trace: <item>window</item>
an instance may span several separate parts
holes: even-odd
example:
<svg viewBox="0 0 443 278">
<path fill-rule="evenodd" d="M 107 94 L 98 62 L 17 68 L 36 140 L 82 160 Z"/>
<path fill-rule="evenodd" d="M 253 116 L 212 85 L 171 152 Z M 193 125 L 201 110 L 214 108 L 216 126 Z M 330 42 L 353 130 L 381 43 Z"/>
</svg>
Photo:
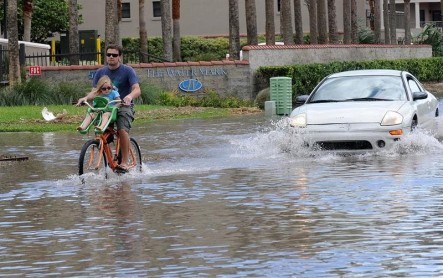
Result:
<svg viewBox="0 0 443 278">
<path fill-rule="evenodd" d="M 281 12 L 281 0 L 277 0 L 277 11 L 278 13 Z"/>
<path fill-rule="evenodd" d="M 153 17 L 161 17 L 161 10 L 160 1 L 154 1 L 152 2 L 153 6 Z"/>
<path fill-rule="evenodd" d="M 130 7 L 130 3 L 122 3 L 121 13 L 122 19 L 127 18 L 131 18 Z"/>
</svg>

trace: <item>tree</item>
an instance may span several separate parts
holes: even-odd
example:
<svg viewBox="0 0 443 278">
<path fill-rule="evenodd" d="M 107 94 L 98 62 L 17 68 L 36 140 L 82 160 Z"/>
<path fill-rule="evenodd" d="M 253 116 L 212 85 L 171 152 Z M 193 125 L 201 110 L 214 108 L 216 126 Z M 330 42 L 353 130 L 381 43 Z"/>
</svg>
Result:
<svg viewBox="0 0 443 278">
<path fill-rule="evenodd" d="M 410 18 L 410 0 L 404 0 L 404 20 L 405 36 L 404 40 L 405 39 L 404 43 L 407 45 L 411 44 L 411 37 Z"/>
<path fill-rule="evenodd" d="M 359 43 L 358 42 L 358 31 L 357 12 L 357 4 L 356 0 L 351 0 L 351 40 L 353 44 Z"/>
<path fill-rule="evenodd" d="M 174 61 L 181 61 L 181 45 L 180 24 L 180 0 L 173 0 L 172 3 L 172 9 L 173 29 L 173 53 Z"/>
<path fill-rule="evenodd" d="M 163 49 L 164 53 L 163 54 L 163 58 L 168 61 L 173 61 L 172 39 L 171 22 L 171 9 L 170 0 L 162 0 L 160 1 L 161 11 L 161 19 L 162 33 Z"/>
<path fill-rule="evenodd" d="M 397 44 L 396 25 L 396 11 L 395 0 L 390 0 L 389 5 L 389 16 L 390 34 L 390 40 L 391 44 Z"/>
<path fill-rule="evenodd" d="M 390 44 L 390 30 L 389 17 L 389 13 L 388 0 L 383 0 L 383 8 L 384 26 L 384 32 L 385 44 Z"/>
<path fill-rule="evenodd" d="M 78 23 L 78 19 L 77 0 L 69 0 L 69 27 L 70 25 L 69 32 L 69 52 L 71 55 L 69 56 L 70 64 L 73 65 L 78 65 L 79 63 L 79 40 Z"/>
<path fill-rule="evenodd" d="M 8 20 L 7 33 L 8 31 L 8 39 L 9 61 L 9 85 L 13 86 L 14 85 L 21 83 L 20 69 L 19 56 L 18 29 L 17 8 L 17 0 L 8 0 L 7 10 Z"/>
<path fill-rule="evenodd" d="M 115 31 L 116 25 L 118 25 L 118 20 L 117 1 L 113 0 L 106 0 L 105 7 L 106 14 L 105 21 L 105 47 L 106 47 L 111 44 L 118 44 L 119 40 L 119 36 L 118 35 Z"/>
<path fill-rule="evenodd" d="M 256 9 L 256 5 L 255 0 L 245 0 L 246 21 L 247 37 L 247 44 L 250 45 L 257 45 L 258 41 L 257 34 L 257 22 Z"/>
<path fill-rule="evenodd" d="M 145 0 L 139 0 L 139 38 L 140 36 L 139 45 L 140 59 L 142 63 L 148 62 L 148 42 L 146 25 L 145 16 Z"/>
<path fill-rule="evenodd" d="M 327 36 L 327 32 L 328 28 L 327 27 L 327 21 L 326 4 L 325 0 L 319 0 L 317 3 L 317 15 L 318 43 L 321 44 L 326 44 L 328 40 Z"/>
<path fill-rule="evenodd" d="M 301 0 L 294 0 L 294 13 L 295 33 L 295 43 L 298 44 L 302 44 L 304 43 L 303 34 L 302 15 L 301 10 Z"/>
<path fill-rule="evenodd" d="M 343 0 L 343 16 L 344 34 L 343 43 L 346 44 L 350 44 L 351 42 L 351 0 Z"/>
<path fill-rule="evenodd" d="M 310 27 L 310 43 L 313 44 L 317 44 L 318 42 L 317 20 L 317 0 L 308 0 L 307 2 L 309 15 Z"/>
<path fill-rule="evenodd" d="M 374 31 L 375 43 L 381 43 L 382 39 L 381 38 L 381 16 L 380 1 L 378 0 L 372 0 L 372 9 L 373 11 L 372 16 L 374 28 Z"/>
<path fill-rule="evenodd" d="M 23 0 L 23 26 L 24 30 L 23 35 L 23 40 L 26 41 L 31 41 L 31 29 L 32 23 L 33 5 L 33 1 L 31 0 Z"/>
<path fill-rule="evenodd" d="M 274 0 L 265 0 L 265 19 L 266 39 L 266 44 L 269 45 L 274 45 L 275 43 L 275 31 L 274 10 Z"/>
<path fill-rule="evenodd" d="M 280 14 L 281 32 L 283 39 L 284 44 L 286 45 L 290 45 L 294 44 L 293 35 L 292 24 L 292 20 L 291 9 L 290 0 L 281 0 L 280 3 L 281 3 Z"/>
<path fill-rule="evenodd" d="M 229 0 L 229 54 L 231 59 L 237 60 L 239 59 L 240 45 L 239 19 L 239 17 L 238 0 Z"/>
<path fill-rule="evenodd" d="M 337 29 L 336 9 L 336 7 L 335 0 L 328 0 L 327 5 L 328 3 L 328 20 L 329 38 L 329 42 L 333 44 L 337 44 L 339 41 Z"/>
</svg>

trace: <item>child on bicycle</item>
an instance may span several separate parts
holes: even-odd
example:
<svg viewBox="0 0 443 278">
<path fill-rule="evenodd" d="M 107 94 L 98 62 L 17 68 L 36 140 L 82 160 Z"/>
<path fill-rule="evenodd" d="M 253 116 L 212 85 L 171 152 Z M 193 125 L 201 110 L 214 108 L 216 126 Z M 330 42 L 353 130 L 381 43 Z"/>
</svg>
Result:
<svg viewBox="0 0 443 278">
<path fill-rule="evenodd" d="M 98 96 L 107 98 L 109 100 L 107 101 L 121 100 L 118 91 L 113 88 L 112 81 L 107 75 L 103 75 L 98 81 L 93 96 L 94 97 Z M 95 117 L 95 113 L 88 112 L 84 119 L 82 123 L 77 129 L 78 131 L 82 131 L 86 129 Z M 103 132 L 105 128 L 110 116 L 111 116 L 111 112 L 104 112 L 102 116 L 101 124 L 95 127 L 99 130 Z M 120 104 L 114 104 L 114 103 L 109 106 L 117 106 Z M 78 106 L 82 104 L 82 101 L 76 104 Z"/>
</svg>

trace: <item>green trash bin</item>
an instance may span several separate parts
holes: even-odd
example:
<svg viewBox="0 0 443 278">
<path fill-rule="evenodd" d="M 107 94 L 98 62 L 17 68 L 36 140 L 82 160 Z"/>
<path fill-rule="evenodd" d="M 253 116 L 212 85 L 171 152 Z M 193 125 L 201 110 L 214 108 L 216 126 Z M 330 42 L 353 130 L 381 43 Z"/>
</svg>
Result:
<svg viewBox="0 0 443 278">
<path fill-rule="evenodd" d="M 276 114 L 281 115 L 289 115 L 292 111 L 293 107 L 292 106 L 292 79 L 289 77 L 271 77 L 270 80 L 270 100 L 275 102 L 276 106 Z"/>
</svg>

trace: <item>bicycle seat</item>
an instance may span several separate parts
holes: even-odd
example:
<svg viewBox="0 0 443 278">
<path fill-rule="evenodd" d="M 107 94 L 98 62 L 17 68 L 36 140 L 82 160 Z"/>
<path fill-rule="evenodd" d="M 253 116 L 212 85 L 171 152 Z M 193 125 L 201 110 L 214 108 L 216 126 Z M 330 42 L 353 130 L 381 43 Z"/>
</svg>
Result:
<svg viewBox="0 0 443 278">
<path fill-rule="evenodd" d="M 93 102 L 94 107 L 97 108 L 103 108 L 107 106 L 109 102 L 109 100 L 107 98 L 98 96 L 96 97 L 94 97 Z"/>
</svg>

